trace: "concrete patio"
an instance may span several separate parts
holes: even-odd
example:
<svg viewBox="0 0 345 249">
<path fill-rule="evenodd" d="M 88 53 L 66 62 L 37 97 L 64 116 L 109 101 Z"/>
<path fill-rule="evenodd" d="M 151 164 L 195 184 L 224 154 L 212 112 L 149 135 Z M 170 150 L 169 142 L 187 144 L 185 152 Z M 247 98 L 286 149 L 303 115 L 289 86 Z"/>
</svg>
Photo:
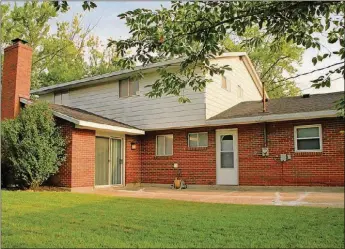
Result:
<svg viewBox="0 0 345 249">
<path fill-rule="evenodd" d="M 168 187 L 157 187 L 148 186 L 144 187 L 130 187 L 124 188 L 116 187 L 98 188 L 85 192 L 90 193 L 120 197 L 148 198 L 155 199 L 163 199 L 198 202 L 237 204 L 264 205 L 289 206 L 310 206 L 325 207 L 344 208 L 344 188 L 340 188 L 290 187 L 283 187 L 279 188 L 267 187 L 230 188 L 195 188 L 179 190 L 172 189 Z"/>
</svg>

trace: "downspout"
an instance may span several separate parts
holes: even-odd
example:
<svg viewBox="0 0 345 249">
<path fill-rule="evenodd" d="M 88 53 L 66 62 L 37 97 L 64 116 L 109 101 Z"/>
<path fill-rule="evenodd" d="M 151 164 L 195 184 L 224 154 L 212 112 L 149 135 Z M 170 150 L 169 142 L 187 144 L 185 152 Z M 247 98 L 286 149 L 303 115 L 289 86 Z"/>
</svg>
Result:
<svg viewBox="0 0 345 249">
<path fill-rule="evenodd" d="M 266 105 L 265 88 L 265 84 L 263 81 L 262 86 L 262 95 L 263 109 L 264 114 L 267 110 Z"/>
<path fill-rule="evenodd" d="M 267 148 L 267 124 L 268 123 L 264 122 L 264 130 L 263 128 L 264 136 L 264 147 Z"/>
</svg>

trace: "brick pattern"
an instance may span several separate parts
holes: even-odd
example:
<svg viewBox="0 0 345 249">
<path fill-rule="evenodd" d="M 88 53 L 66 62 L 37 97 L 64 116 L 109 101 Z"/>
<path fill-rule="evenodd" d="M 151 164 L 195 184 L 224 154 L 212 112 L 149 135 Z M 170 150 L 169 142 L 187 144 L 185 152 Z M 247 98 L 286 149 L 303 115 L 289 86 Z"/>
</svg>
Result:
<svg viewBox="0 0 345 249">
<path fill-rule="evenodd" d="M 125 182 L 128 183 L 132 183 L 136 184 L 141 182 L 141 148 L 142 150 L 141 141 L 141 136 L 132 136 L 126 135 L 125 142 L 126 140 L 125 149 Z M 131 149 L 131 143 L 135 143 L 136 145 L 136 149 L 134 150 Z"/>
<path fill-rule="evenodd" d="M 72 136 L 72 178 L 71 187 L 94 187 L 95 169 L 95 131 L 91 130 L 79 129 L 73 129 Z"/>
<path fill-rule="evenodd" d="M 142 149 L 142 157 L 141 182 L 146 183 L 171 184 L 177 173 L 173 166 L 174 162 L 178 163 L 182 177 L 188 184 L 216 185 L 216 160 L 215 129 L 238 128 L 239 166 L 239 185 L 255 185 L 320 186 L 344 186 L 344 136 L 339 132 L 345 129 L 343 120 L 334 118 L 327 119 L 267 123 L 269 157 L 261 157 L 261 149 L 264 143 L 263 124 L 253 124 L 232 126 L 212 127 L 147 132 L 145 136 L 141 137 Z M 294 125 L 322 124 L 323 138 L 323 152 L 317 153 L 294 153 Z M 162 134 L 173 134 L 173 156 L 163 157 L 155 156 L 155 144 L 156 136 Z M 189 149 L 187 143 L 187 137 L 189 132 L 204 132 L 208 131 L 209 147 L 200 149 Z M 280 154 L 290 154 L 293 158 L 285 163 L 280 162 Z M 128 184 L 133 176 L 127 180 Z"/>
<path fill-rule="evenodd" d="M 67 145 L 66 152 L 66 160 L 62 166 L 60 167 L 59 172 L 54 178 L 54 183 L 61 186 L 70 188 L 77 187 L 94 187 L 95 167 L 95 131 L 90 130 L 78 129 L 74 128 L 74 125 L 66 121 L 57 118 L 57 123 L 61 129 L 63 134 L 66 138 Z"/>
<path fill-rule="evenodd" d="M 2 116 L 2 120 L 7 119 L 11 119 L 17 116 L 20 110 L 20 102 L 19 98 L 22 97 L 29 98 L 30 94 L 30 80 L 31 72 L 32 52 L 32 48 L 23 44 L 19 42 L 15 44 L 4 49 L 4 56 L 2 84 L 2 99 L 1 104 Z"/>
<path fill-rule="evenodd" d="M 215 168 L 216 162 L 215 141 L 214 128 L 199 128 L 197 129 L 186 129 L 162 131 L 148 132 L 146 134 L 142 141 L 142 183 L 150 183 L 171 184 L 177 175 L 177 170 L 173 168 L 173 163 L 178 163 L 182 178 L 189 184 L 215 184 L 216 180 L 216 172 Z M 155 156 L 156 144 L 156 135 L 163 135 L 166 134 L 173 134 L 173 156 Z M 189 132 L 199 132 L 208 132 L 208 148 L 196 149 L 190 149 L 187 144 L 187 137 Z"/>
<path fill-rule="evenodd" d="M 74 127 L 74 125 L 64 120 L 58 119 L 56 119 L 56 124 L 60 127 L 61 131 L 65 138 L 66 144 L 66 152 L 65 150 L 66 159 L 64 163 L 60 166 L 58 174 L 52 177 L 53 181 L 51 182 L 55 185 L 59 185 L 65 187 L 71 187 L 72 185 L 72 135 Z"/>
</svg>

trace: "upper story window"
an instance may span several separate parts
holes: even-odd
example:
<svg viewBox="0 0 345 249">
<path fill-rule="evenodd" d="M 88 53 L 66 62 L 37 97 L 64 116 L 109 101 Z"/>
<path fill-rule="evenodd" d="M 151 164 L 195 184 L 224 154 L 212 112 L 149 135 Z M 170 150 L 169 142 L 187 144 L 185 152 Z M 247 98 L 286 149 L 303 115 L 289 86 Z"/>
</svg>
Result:
<svg viewBox="0 0 345 249">
<path fill-rule="evenodd" d="M 237 87 L 237 96 L 240 98 L 244 97 L 243 96 L 243 89 L 239 84 Z"/>
<path fill-rule="evenodd" d="M 133 96 L 138 95 L 139 87 L 139 82 L 140 81 L 129 78 L 118 81 L 120 82 L 119 83 L 119 96 L 120 98 Z"/>
<path fill-rule="evenodd" d="M 156 138 L 156 155 L 159 156 L 169 156 L 173 155 L 173 135 L 171 134 L 167 135 L 157 135 Z"/>
<path fill-rule="evenodd" d="M 206 132 L 201 132 L 199 133 L 189 133 L 188 136 L 188 146 L 191 147 L 207 147 L 208 145 L 208 133 Z"/>
<path fill-rule="evenodd" d="M 295 151 L 298 152 L 321 152 L 322 150 L 322 136 L 321 125 L 317 125 L 295 126 L 294 129 Z"/>
<path fill-rule="evenodd" d="M 221 87 L 226 90 L 231 91 L 231 85 L 229 81 L 226 76 L 222 75 L 221 78 L 222 76 L 222 80 Z"/>
<path fill-rule="evenodd" d="M 65 92 L 58 92 L 54 93 L 54 104 L 67 104 L 68 98 L 69 94 L 68 96 L 68 91 L 63 91 Z"/>
</svg>

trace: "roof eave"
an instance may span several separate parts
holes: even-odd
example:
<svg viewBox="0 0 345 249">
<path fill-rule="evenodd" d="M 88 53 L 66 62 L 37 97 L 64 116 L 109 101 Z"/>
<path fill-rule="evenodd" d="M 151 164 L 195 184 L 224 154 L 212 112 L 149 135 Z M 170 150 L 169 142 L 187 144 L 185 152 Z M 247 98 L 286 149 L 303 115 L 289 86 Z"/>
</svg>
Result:
<svg viewBox="0 0 345 249">
<path fill-rule="evenodd" d="M 122 127 L 118 126 L 115 126 L 104 124 L 81 120 L 74 118 L 56 111 L 52 110 L 53 111 L 53 115 L 57 117 L 72 123 L 76 125 L 76 128 L 83 129 L 98 130 L 102 130 L 106 131 L 124 133 L 130 135 L 144 135 L 145 131 L 139 129 Z M 31 104 L 32 102 L 33 101 L 24 98 L 20 98 L 20 101 L 25 104 Z"/>
<path fill-rule="evenodd" d="M 206 124 L 211 126 L 220 125 L 244 124 L 258 123 L 265 122 L 276 122 L 281 121 L 298 120 L 313 119 L 322 118 L 337 117 L 337 111 L 335 110 L 323 110 L 325 111 L 303 112 L 298 113 L 278 114 L 266 115 L 262 115 L 251 117 L 228 118 L 222 119 L 211 119 L 206 121 Z"/>
<path fill-rule="evenodd" d="M 46 94 L 51 92 L 58 91 L 85 86 L 92 85 L 100 83 L 108 82 L 110 80 L 114 80 L 119 79 L 125 77 L 129 77 L 133 73 L 140 71 L 149 71 L 159 67 L 168 66 L 172 66 L 181 62 L 183 59 L 174 59 L 168 61 L 160 62 L 145 66 L 138 66 L 133 69 L 127 69 L 114 72 L 85 78 L 69 82 L 58 84 L 52 86 L 44 87 L 34 90 L 29 93 L 34 94 Z"/>
</svg>

